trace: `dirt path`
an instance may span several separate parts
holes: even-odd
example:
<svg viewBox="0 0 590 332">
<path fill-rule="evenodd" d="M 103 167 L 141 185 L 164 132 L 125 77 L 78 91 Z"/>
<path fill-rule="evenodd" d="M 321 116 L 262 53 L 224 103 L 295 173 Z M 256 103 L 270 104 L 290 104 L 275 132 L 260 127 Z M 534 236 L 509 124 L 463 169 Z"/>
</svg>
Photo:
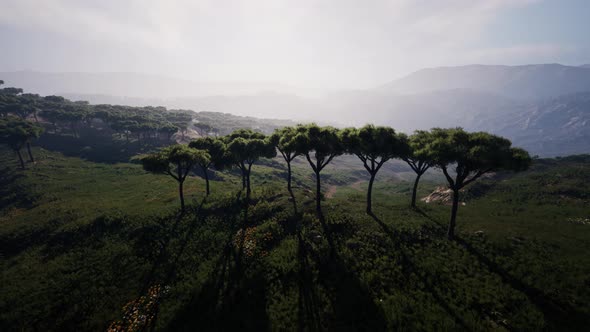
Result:
<svg viewBox="0 0 590 332">
<path fill-rule="evenodd" d="M 336 192 L 339 186 L 331 185 L 329 186 L 328 186 L 327 190 L 324 195 L 327 199 L 333 198 L 333 197 Z M 360 185 L 367 181 L 359 180 L 347 186 L 359 191 L 362 191 L 362 188 L 361 190 Z"/>
<path fill-rule="evenodd" d="M 331 185 L 331 187 L 330 185 L 324 195 L 325 197 L 329 199 L 333 198 L 333 197 L 337 190 L 337 186 Z"/>
</svg>

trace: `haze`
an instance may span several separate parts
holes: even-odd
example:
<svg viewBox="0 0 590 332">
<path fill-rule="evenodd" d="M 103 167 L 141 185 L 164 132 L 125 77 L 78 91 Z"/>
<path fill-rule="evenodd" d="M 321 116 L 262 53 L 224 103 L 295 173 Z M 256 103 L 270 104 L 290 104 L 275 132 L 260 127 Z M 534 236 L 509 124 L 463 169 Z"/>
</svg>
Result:
<svg viewBox="0 0 590 332">
<path fill-rule="evenodd" d="M 268 86 L 296 87 L 301 90 L 326 90 L 372 88 L 425 67 L 448 66 L 476 63 L 513 65 L 535 63 L 557 63 L 576 65 L 590 62 L 590 44 L 588 40 L 590 1 L 481 0 L 429 1 L 280 1 L 148 1 L 0 0 L 0 40 L 1 46 L 0 71 L 29 70 L 51 72 L 131 72 L 162 75 L 203 82 L 254 82 Z"/>
</svg>

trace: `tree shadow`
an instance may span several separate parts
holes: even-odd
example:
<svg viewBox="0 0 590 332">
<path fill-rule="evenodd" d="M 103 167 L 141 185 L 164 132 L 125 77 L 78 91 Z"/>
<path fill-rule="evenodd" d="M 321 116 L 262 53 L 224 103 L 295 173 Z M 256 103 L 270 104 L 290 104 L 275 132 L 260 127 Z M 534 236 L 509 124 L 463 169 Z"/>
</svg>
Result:
<svg viewBox="0 0 590 332">
<path fill-rule="evenodd" d="M 304 239 L 300 229 L 297 233 L 298 247 L 298 285 L 299 289 L 298 304 L 298 330 L 320 331 L 327 330 L 356 330 L 379 331 L 386 330 L 387 324 L 384 314 L 381 309 L 375 302 L 369 291 L 362 283 L 354 271 L 350 270 L 339 254 L 335 245 L 334 233 L 323 214 L 318 214 L 329 248 L 328 258 L 315 250 L 313 245 Z M 319 295 L 319 288 L 327 299 L 329 303 L 323 303 Z M 326 307 L 332 309 L 326 311 Z"/>
<path fill-rule="evenodd" d="M 504 269 L 492 259 L 481 252 L 462 237 L 455 235 L 454 242 L 458 244 L 471 254 L 491 272 L 499 276 L 503 282 L 526 296 L 543 314 L 550 324 L 548 330 L 575 330 L 581 327 L 590 325 L 590 318 L 582 312 L 578 311 L 572 306 L 552 298 L 539 289 L 532 286 L 528 285 L 514 276 Z M 444 225 L 438 220 L 429 215 L 424 211 L 419 208 L 415 208 L 417 212 L 435 224 L 444 235 Z"/>
<path fill-rule="evenodd" d="M 298 331 L 321 331 L 321 317 L 320 308 L 321 304 L 317 292 L 313 276 L 313 270 L 309 261 L 309 251 L 307 243 L 301 238 L 301 232 L 297 232 L 298 244 L 298 261 L 299 265 L 298 278 L 298 286 L 299 290 L 298 299 Z"/>
<path fill-rule="evenodd" d="M 376 305 L 373 298 L 370 293 L 363 285 L 354 272 L 349 269 L 341 258 L 336 256 L 319 266 L 319 273 L 318 278 L 320 283 L 327 292 L 330 299 L 333 312 L 327 315 L 325 326 L 328 330 L 377 331 L 383 331 L 387 329 L 387 324 L 385 316 L 380 307 Z"/>
<path fill-rule="evenodd" d="M 293 214 L 296 215 L 298 214 L 297 205 L 296 199 L 292 189 L 288 190 L 289 193 L 292 201 L 293 207 Z"/>
<path fill-rule="evenodd" d="M 454 319 L 455 323 L 459 325 L 464 330 L 472 330 L 466 322 L 452 307 L 442 296 L 437 289 L 436 285 L 434 285 L 428 280 L 437 280 L 427 271 L 420 268 L 409 256 L 402 247 L 403 237 L 401 233 L 392 229 L 373 213 L 368 213 L 377 223 L 382 229 L 384 233 L 388 235 L 393 243 L 395 248 L 400 255 L 403 274 L 406 279 L 413 270 L 414 275 L 419 278 L 425 289 L 429 293 L 430 293 L 436 302 L 448 315 Z"/>
<path fill-rule="evenodd" d="M 437 227 L 440 231 L 444 232 L 445 230 L 445 222 L 437 219 L 431 216 L 419 207 L 418 206 L 411 209 L 413 210 L 427 219 L 433 223 L 435 227 Z"/>
<path fill-rule="evenodd" d="M 163 330 L 176 331 L 193 330 L 197 327 L 201 330 L 209 331 L 242 330 L 267 330 L 267 319 L 265 309 L 265 285 L 264 280 L 253 278 L 241 278 L 241 272 L 237 271 L 236 260 L 238 256 L 232 247 L 233 237 L 230 237 L 216 262 L 212 271 L 199 290 L 194 293 L 186 305 L 176 312 L 169 324 Z"/>
<path fill-rule="evenodd" d="M 208 331 L 225 331 L 242 330 L 263 331 L 268 329 L 268 318 L 266 314 L 266 285 L 264 279 L 258 276 L 243 278 L 241 272 L 237 271 L 235 261 L 237 257 L 232 247 L 231 238 L 225 246 L 208 278 L 199 289 L 191 297 L 187 304 L 177 311 L 171 321 L 162 329 L 172 331 L 186 331 L 198 329 Z"/>
<path fill-rule="evenodd" d="M 160 302 L 165 288 L 172 283 L 179 268 L 179 261 L 184 252 L 189 241 L 197 227 L 206 218 L 206 211 L 202 210 L 207 198 L 206 196 L 197 207 L 187 207 L 184 211 L 180 210 L 176 216 L 172 227 L 168 228 L 165 224 L 160 226 L 164 232 L 165 235 L 163 239 L 154 238 L 158 241 L 159 247 L 159 251 L 149 271 L 145 276 L 136 301 L 142 298 L 150 299 L 154 303 L 139 310 L 142 317 L 148 317 L 144 322 L 141 331 L 154 331 L 160 308 Z M 189 228 L 181 235 L 179 229 L 184 219 L 187 222 L 187 217 L 192 214 L 196 217 L 189 220 Z M 172 253 L 172 240 L 180 238 L 179 249 Z M 131 323 L 124 319 L 121 324 L 130 328 Z M 154 294 L 154 287 L 157 287 L 160 293 Z"/>
<path fill-rule="evenodd" d="M 320 210 L 317 214 L 317 216 L 320 222 L 323 231 L 329 246 L 330 252 L 330 259 L 335 259 L 337 255 L 336 250 L 333 233 L 332 230 L 328 224 L 324 215 Z"/>
<path fill-rule="evenodd" d="M 455 236 L 455 241 L 475 257 L 492 272 L 500 276 L 503 282 L 509 285 L 514 289 L 526 295 L 529 300 L 540 310 L 550 323 L 547 327 L 550 330 L 557 330 L 574 331 L 580 329 L 581 327 L 590 325 L 590 318 L 585 314 L 577 310 L 571 305 L 552 298 L 539 289 L 526 284 L 522 281 L 512 275 L 491 259 L 480 252 L 468 242 L 459 236 Z"/>
<path fill-rule="evenodd" d="M 40 195 L 33 192 L 29 186 L 22 184 L 19 180 L 27 177 L 24 173 L 8 167 L 5 167 L 0 170 L 0 210 L 8 206 L 13 205 L 19 208 L 24 208 L 28 209 L 33 207 Z"/>
<path fill-rule="evenodd" d="M 181 240 L 179 249 L 174 256 L 169 265 L 168 271 L 163 281 L 163 284 L 169 284 L 174 278 L 179 266 L 179 261 L 185 250 L 197 227 L 203 224 L 208 214 L 206 210 L 203 210 L 203 206 L 207 199 L 206 195 L 202 200 L 198 207 L 197 207 L 192 211 L 195 215 L 195 219 L 191 223 L 188 230 L 185 233 Z"/>
<path fill-rule="evenodd" d="M 245 258 L 246 228 L 249 224 L 248 211 L 249 201 L 238 202 L 242 205 L 242 216 L 239 222 L 231 222 L 235 226 L 230 229 L 226 243 L 210 274 L 198 291 L 194 292 L 188 302 L 177 312 L 168 325 L 163 329 L 173 331 L 194 330 L 197 326 L 200 330 L 211 331 L 231 331 L 235 330 L 262 331 L 268 330 L 268 317 L 266 311 L 266 294 L 267 282 L 264 275 L 257 273 L 246 273 Z M 242 228 L 242 232 L 236 233 L 238 228 Z"/>
</svg>

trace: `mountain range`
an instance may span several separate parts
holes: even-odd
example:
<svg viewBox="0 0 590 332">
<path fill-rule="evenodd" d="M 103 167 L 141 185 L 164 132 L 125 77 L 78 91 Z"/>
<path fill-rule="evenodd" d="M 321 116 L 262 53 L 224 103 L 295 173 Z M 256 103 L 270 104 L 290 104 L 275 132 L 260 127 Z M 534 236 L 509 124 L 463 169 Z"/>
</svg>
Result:
<svg viewBox="0 0 590 332">
<path fill-rule="evenodd" d="M 284 85 L 271 83 L 218 83 L 195 82 L 159 76 L 129 73 L 58 73 L 18 72 L 0 73 L 0 77 L 9 85 L 20 87 L 29 92 L 43 94 L 59 94 L 75 100 L 87 100 L 91 102 L 133 105 L 156 105 L 200 111 L 213 111 L 258 117 L 291 119 L 299 121 L 315 121 L 343 126 L 370 123 L 389 125 L 404 132 L 435 127 L 463 127 L 469 130 L 485 130 L 508 137 L 517 145 L 541 156 L 551 156 L 590 152 L 590 65 L 568 66 L 557 64 L 540 64 L 519 66 L 473 65 L 424 69 L 372 89 L 336 91 L 322 95 L 299 93 L 303 90 Z"/>
<path fill-rule="evenodd" d="M 519 100 L 535 100 L 557 96 L 570 93 L 588 91 L 590 84 L 590 69 L 585 65 L 577 67 L 557 64 L 542 64 L 540 65 L 506 66 L 474 65 L 455 67 L 443 67 L 420 70 L 405 77 L 387 84 L 379 88 L 385 91 L 392 91 L 398 93 L 422 93 L 432 91 L 454 89 L 470 89 L 500 95 Z"/>
</svg>

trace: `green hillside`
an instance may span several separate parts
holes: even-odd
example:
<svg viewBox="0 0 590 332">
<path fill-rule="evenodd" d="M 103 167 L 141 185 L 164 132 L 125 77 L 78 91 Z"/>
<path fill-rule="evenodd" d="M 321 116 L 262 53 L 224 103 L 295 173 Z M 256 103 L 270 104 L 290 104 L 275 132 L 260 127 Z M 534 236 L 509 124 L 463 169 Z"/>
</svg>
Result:
<svg viewBox="0 0 590 332">
<path fill-rule="evenodd" d="M 147 174 L 139 165 L 126 163 L 94 163 L 35 147 L 37 163 L 19 171 L 12 151 L 1 150 L 0 238 L 2 281 L 0 300 L 0 328 L 4 330 L 117 330 L 117 326 L 162 330 L 520 330 L 582 330 L 590 321 L 590 273 L 589 242 L 590 156 L 535 160 L 531 170 L 515 175 L 502 173 L 469 187 L 463 195 L 466 204 L 459 209 L 457 241 L 448 241 L 445 235 L 449 206 L 419 203 L 419 210 L 410 209 L 411 173 L 397 173 L 395 164 L 377 177 L 374 193 L 374 218 L 364 214 L 367 180 L 360 168 L 348 169 L 355 159 L 341 158 L 327 171 L 324 192 L 324 219 L 315 218 L 312 172 L 302 161 L 294 164 L 294 191 L 298 210 L 296 214 L 285 181 L 285 167 L 278 158 L 253 165 L 253 195 L 249 202 L 240 194 L 241 184 L 238 172 L 216 172 L 211 195 L 205 199 L 203 179 L 190 175 L 185 188 L 189 209 L 184 215 L 179 214 L 176 182 L 169 177 Z M 432 173 L 421 185 L 420 198 L 444 183 L 441 177 Z"/>
</svg>

